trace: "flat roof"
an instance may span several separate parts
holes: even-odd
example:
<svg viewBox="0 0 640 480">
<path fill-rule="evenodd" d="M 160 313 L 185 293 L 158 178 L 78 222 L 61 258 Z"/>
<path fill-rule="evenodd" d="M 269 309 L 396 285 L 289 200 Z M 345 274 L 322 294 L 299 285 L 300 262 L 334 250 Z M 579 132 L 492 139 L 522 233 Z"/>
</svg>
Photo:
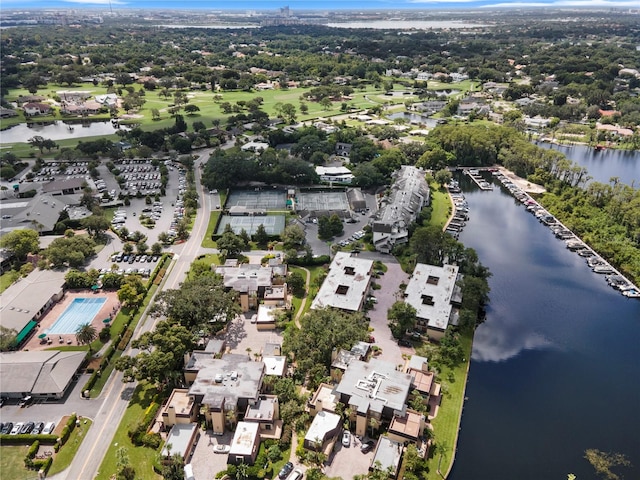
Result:
<svg viewBox="0 0 640 480">
<path fill-rule="evenodd" d="M 420 436 L 421 427 L 424 421 L 424 416 L 418 412 L 407 410 L 403 416 L 394 416 L 389 427 L 389 432 L 396 433 L 405 437 L 416 439 Z"/>
<path fill-rule="evenodd" d="M 265 370 L 265 363 L 252 361 L 246 354 L 224 354 L 221 359 L 216 359 L 213 355 L 202 352 L 194 352 L 185 367 L 186 371 L 197 371 L 196 379 L 189 389 L 189 395 L 200 395 L 204 396 L 202 403 L 216 402 L 222 398 L 235 405 L 239 398 L 257 399 Z M 221 382 L 216 382 L 216 378 L 219 374 L 223 378 Z M 236 372 L 237 376 L 233 378 L 232 372 Z"/>
<path fill-rule="evenodd" d="M 0 297 L 0 324 L 4 327 L 14 329 L 19 333 L 39 312 L 53 296 L 61 292 L 65 281 L 65 272 L 61 271 L 35 269 L 26 277 L 7 288 Z"/>
<path fill-rule="evenodd" d="M 176 415 L 189 415 L 193 409 L 194 405 L 194 400 L 192 396 L 190 396 L 187 389 L 174 389 L 171 394 L 170 398 L 165 405 L 163 412 L 168 412 L 171 407 L 173 407 Z"/>
<path fill-rule="evenodd" d="M 330 385 L 326 384 L 321 384 L 315 394 L 313 398 L 316 403 L 320 400 L 322 410 L 329 410 L 333 411 L 339 400 L 338 396 L 334 394 L 334 387 Z"/>
<path fill-rule="evenodd" d="M 403 449 L 403 445 L 400 443 L 381 435 L 372 460 L 370 469 L 378 469 L 384 472 L 390 468 L 394 475 L 394 477 L 397 472 L 402 454 Z"/>
<path fill-rule="evenodd" d="M 306 435 L 305 436 L 305 440 L 312 443 L 318 441 L 323 442 L 327 434 L 328 433 L 337 428 L 341 420 L 340 416 L 331 412 L 321 411 L 316 414 Z"/>
<path fill-rule="evenodd" d="M 245 420 L 266 421 L 274 419 L 274 414 L 276 410 L 278 402 L 278 398 L 275 396 L 261 396 L 255 404 L 248 406 L 244 416 Z"/>
<path fill-rule="evenodd" d="M 327 307 L 332 307 L 354 312 L 359 310 L 363 302 L 370 284 L 373 261 L 356 257 L 346 252 L 337 252 L 330 266 L 328 274 L 311 306 L 312 309 L 319 309 Z"/>
<path fill-rule="evenodd" d="M 357 405 L 359 409 L 380 412 L 386 407 L 390 408 L 398 412 L 405 411 L 405 403 L 408 397 L 413 380 L 412 375 L 398 372 L 394 363 L 373 358 L 368 362 L 356 360 L 351 362 L 344 373 L 340 382 L 335 391 L 340 394 L 348 395 L 350 404 Z"/>
<path fill-rule="evenodd" d="M 445 331 L 448 326 L 452 308 L 451 301 L 456 283 L 458 272 L 458 266 L 446 265 L 442 267 L 418 263 L 415 268 L 404 294 L 406 302 L 415 308 L 417 318 L 425 320 L 429 328 Z"/>
<path fill-rule="evenodd" d="M 174 424 L 170 431 L 162 451 L 162 454 L 165 458 L 168 454 L 167 445 L 171 444 L 171 455 L 176 454 L 180 454 L 185 460 L 188 455 L 188 450 L 192 439 L 198 428 L 198 424 L 194 423 L 190 423 L 188 424 Z"/>
<path fill-rule="evenodd" d="M 240 421 L 237 425 L 230 447 L 230 451 L 229 455 L 250 456 L 252 455 L 255 442 L 258 437 L 259 427 L 259 423 L 255 422 L 248 422 Z"/>
<path fill-rule="evenodd" d="M 286 365 L 286 356 L 263 356 L 262 360 L 265 365 L 265 374 L 273 376 L 283 376 Z"/>
</svg>

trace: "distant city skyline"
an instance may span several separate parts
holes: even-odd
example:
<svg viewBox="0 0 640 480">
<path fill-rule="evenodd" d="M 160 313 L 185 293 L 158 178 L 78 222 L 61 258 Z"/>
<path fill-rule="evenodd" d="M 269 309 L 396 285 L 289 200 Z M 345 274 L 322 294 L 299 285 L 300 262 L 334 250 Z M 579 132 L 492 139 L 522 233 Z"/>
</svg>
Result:
<svg viewBox="0 0 640 480">
<path fill-rule="evenodd" d="M 237 0 L 233 2 L 223 2 L 219 0 L 187 0 L 179 2 L 164 0 L 2 0 L 3 9 L 19 10 L 36 9 L 78 9 L 82 8 L 97 9 L 111 9 L 187 10 L 191 9 L 220 10 L 275 10 L 288 6 L 294 15 L 296 11 L 309 10 L 334 11 L 339 10 L 354 10 L 369 11 L 418 9 L 423 10 L 460 10 L 506 8 L 561 8 L 565 9 L 580 8 L 606 9 L 610 8 L 639 10 L 640 5 L 637 0 L 521 0 L 516 1 L 504 0 L 321 0 L 294 0 L 290 1 L 266 0 Z"/>
</svg>

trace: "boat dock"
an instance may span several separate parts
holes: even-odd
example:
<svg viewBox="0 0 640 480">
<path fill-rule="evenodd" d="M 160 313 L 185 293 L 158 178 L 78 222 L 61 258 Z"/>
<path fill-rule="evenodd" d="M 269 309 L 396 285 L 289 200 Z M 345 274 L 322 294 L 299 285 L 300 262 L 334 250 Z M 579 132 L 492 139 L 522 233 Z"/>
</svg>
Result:
<svg viewBox="0 0 640 480">
<path fill-rule="evenodd" d="M 492 174 L 518 200 L 522 203 L 529 212 L 536 216 L 540 222 L 548 226 L 555 236 L 565 242 L 567 248 L 585 259 L 588 265 L 595 273 L 604 275 L 608 284 L 619 291 L 628 298 L 640 298 L 640 288 L 635 285 L 616 269 L 601 257 L 582 240 L 547 211 L 527 193 L 515 184 L 501 172 L 496 171 Z"/>
<path fill-rule="evenodd" d="M 490 182 L 486 181 L 480 174 L 478 169 L 464 169 L 463 171 L 466 175 L 470 176 L 480 189 L 485 190 L 493 190 L 493 187 Z"/>
</svg>

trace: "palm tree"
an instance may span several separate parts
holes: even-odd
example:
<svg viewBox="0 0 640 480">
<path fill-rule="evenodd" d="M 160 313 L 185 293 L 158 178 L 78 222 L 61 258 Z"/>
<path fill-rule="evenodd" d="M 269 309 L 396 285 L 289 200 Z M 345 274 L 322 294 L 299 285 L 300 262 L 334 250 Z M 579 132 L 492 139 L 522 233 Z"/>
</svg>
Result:
<svg viewBox="0 0 640 480">
<path fill-rule="evenodd" d="M 89 351 L 91 351 L 91 343 L 97 338 L 98 334 L 96 328 L 88 322 L 78 326 L 75 334 L 76 338 L 78 344 L 83 345 L 89 345 Z"/>
<path fill-rule="evenodd" d="M 374 434 L 374 431 L 378 429 L 380 425 L 380 423 L 376 418 L 372 417 L 370 417 L 369 420 L 369 425 L 371 429 L 371 434 L 372 438 Z"/>
</svg>

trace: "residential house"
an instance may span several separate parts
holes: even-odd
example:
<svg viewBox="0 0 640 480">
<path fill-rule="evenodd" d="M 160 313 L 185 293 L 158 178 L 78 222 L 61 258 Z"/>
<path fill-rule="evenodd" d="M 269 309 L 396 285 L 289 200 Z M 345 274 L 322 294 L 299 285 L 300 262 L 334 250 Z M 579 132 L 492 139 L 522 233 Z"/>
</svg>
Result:
<svg viewBox="0 0 640 480">
<path fill-rule="evenodd" d="M 344 373 L 352 361 L 367 361 L 369 358 L 371 346 L 369 343 L 363 342 L 357 342 L 350 350 L 340 349 L 338 350 L 334 349 L 332 353 L 331 378 L 336 383 L 340 382 Z"/>
<path fill-rule="evenodd" d="M 254 422 L 239 422 L 234 433 L 227 460 L 227 464 L 233 464 L 237 465 L 242 464 L 249 465 L 253 465 L 258 454 L 260 443 L 259 424 Z"/>
<path fill-rule="evenodd" d="M 224 434 L 226 422 L 233 423 L 241 412 L 245 412 L 248 405 L 257 402 L 265 373 L 265 366 L 263 362 L 252 361 L 248 355 L 240 354 L 225 354 L 219 359 L 210 354 L 202 352 L 193 352 L 186 360 L 184 370 L 185 380 L 189 388 L 189 395 L 194 397 L 194 402 L 205 407 L 205 419 L 208 426 L 217 434 Z"/>
<path fill-rule="evenodd" d="M 257 310 L 260 304 L 275 307 L 285 307 L 287 300 L 287 289 L 285 281 L 287 273 L 286 264 L 281 263 L 264 266 L 256 264 L 239 264 L 233 260 L 225 263 L 225 265 L 215 267 L 216 273 L 222 275 L 225 288 L 238 292 L 238 299 L 243 312 L 251 310 Z M 273 315 L 269 311 L 265 310 L 262 315 Z M 269 323 L 273 322 L 272 318 Z"/>
<path fill-rule="evenodd" d="M 389 477 L 393 479 L 397 479 L 404 449 L 403 444 L 385 436 L 381 436 L 376 447 L 369 469 L 370 471 L 377 470 L 384 472 L 389 472 Z"/>
<path fill-rule="evenodd" d="M 282 432 L 283 423 L 279 415 L 279 401 L 277 395 L 261 395 L 256 403 L 248 405 L 244 417 L 244 422 L 255 423 L 259 425 L 258 431 L 261 439 L 279 439 Z"/>
<path fill-rule="evenodd" d="M 457 283 L 458 279 L 458 266 L 446 264 L 442 267 L 418 263 L 416 266 L 404 293 L 404 301 L 413 307 L 416 311 L 416 330 L 426 333 L 430 339 L 439 340 L 443 338 L 449 324 L 457 325 L 460 305 L 462 301 L 461 289 Z"/>
<path fill-rule="evenodd" d="M 353 180 L 355 178 L 352 172 L 348 168 L 340 166 L 329 167 L 321 166 L 316 166 L 315 169 L 316 173 L 320 178 L 321 182 L 334 183 L 343 183 L 350 184 Z"/>
<path fill-rule="evenodd" d="M 324 451 L 330 445 L 342 429 L 340 415 L 325 411 L 320 411 L 315 415 L 309 428 L 304 438 L 304 447 L 311 450 Z"/>
<path fill-rule="evenodd" d="M 402 414 L 406 409 L 406 403 L 413 385 L 413 377 L 409 374 L 399 372 L 393 363 L 374 358 L 367 362 L 355 360 L 350 363 L 334 391 L 342 403 L 348 406 L 351 412 L 350 421 L 355 420 L 355 434 L 362 437 L 367 436 L 367 428 L 377 429 L 383 421 L 389 421 L 396 415 Z"/>
<path fill-rule="evenodd" d="M 184 464 L 188 464 L 200 435 L 200 429 L 198 423 L 189 423 L 187 424 L 175 424 L 170 430 L 161 453 L 162 463 L 167 464 L 171 462 L 173 455 L 177 454 L 181 456 Z"/>
<path fill-rule="evenodd" d="M 350 152 L 353 145 L 349 143 L 337 142 L 335 147 L 335 151 L 336 155 L 346 157 L 348 158 L 350 156 Z M 371 119 L 371 116 L 366 119 Z"/>
<path fill-rule="evenodd" d="M 339 402 L 339 395 L 334 393 L 334 386 L 324 383 L 320 384 L 307 404 L 307 407 L 311 416 L 315 416 L 319 411 L 325 411 L 335 413 L 336 406 Z"/>
<path fill-rule="evenodd" d="M 37 102 L 30 102 L 32 103 L 27 103 L 23 105 L 23 109 L 25 116 L 29 116 L 46 115 L 51 112 L 51 106 L 45 103 Z"/>
<path fill-rule="evenodd" d="M 165 429 L 169 429 L 178 424 L 189 424 L 197 421 L 198 409 L 193 396 L 189 395 L 188 389 L 174 389 L 166 403 L 164 405 L 161 412 L 162 421 Z"/>
<path fill-rule="evenodd" d="M 331 264 L 327 275 L 311 306 L 312 310 L 330 307 L 352 312 L 357 312 L 362 308 L 369 290 L 372 275 L 373 261 L 357 257 L 347 252 L 337 252 Z"/>
<path fill-rule="evenodd" d="M 423 171 L 413 166 L 403 166 L 394 175 L 395 180 L 390 190 L 390 194 L 381 201 L 379 210 L 376 214 L 372 227 L 373 237 L 373 243 L 376 250 L 385 253 L 390 253 L 395 245 L 408 242 L 410 225 L 414 222 L 422 209 L 430 203 L 430 190 Z"/>
</svg>

